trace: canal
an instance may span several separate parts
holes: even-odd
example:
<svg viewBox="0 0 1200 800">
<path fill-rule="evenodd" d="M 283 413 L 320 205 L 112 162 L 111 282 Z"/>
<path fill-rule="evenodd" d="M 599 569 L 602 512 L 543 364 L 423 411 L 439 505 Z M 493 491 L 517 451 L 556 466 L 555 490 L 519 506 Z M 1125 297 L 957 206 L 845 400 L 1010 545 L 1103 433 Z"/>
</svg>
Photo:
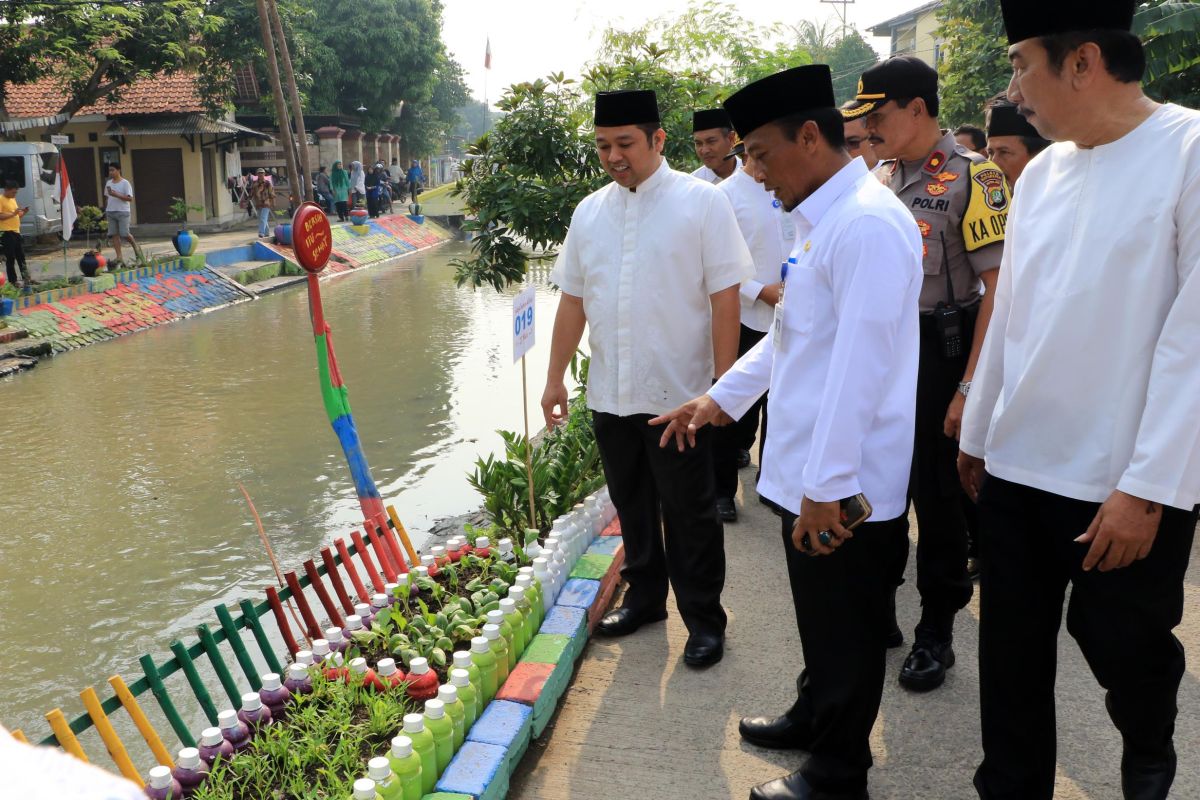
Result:
<svg viewBox="0 0 1200 800">
<path fill-rule="evenodd" d="M 250 492 L 284 569 L 296 567 L 335 535 L 345 535 L 361 520 L 352 481 L 321 404 L 305 291 L 291 288 L 238 306 L 46 360 L 34 371 L 0 383 L 5 435 L 0 438 L 0 661 L 5 687 L 0 694 L 0 723 L 41 735 L 47 730 L 42 714 L 60 704 L 70 717 L 82 711 L 77 692 L 89 684 L 105 691 L 110 674 L 139 678 L 138 656 L 147 652 L 161 659 L 173 637 L 192 639 L 195 624 L 213 619 L 213 605 L 261 595 L 275 579 L 238 484 Z M 468 251 L 466 244 L 455 243 L 323 283 L 325 310 L 367 457 L 385 501 L 395 504 L 407 528 L 420 541 L 437 519 L 478 508 L 480 500 L 464 479 L 479 455 L 503 450 L 495 428 L 521 429 L 521 377 L 511 358 L 511 294 L 457 289 L 449 260 Z M 538 285 L 539 342 L 529 356 L 531 425 L 541 428 L 538 409 L 556 297 L 545 283 Z"/>
</svg>

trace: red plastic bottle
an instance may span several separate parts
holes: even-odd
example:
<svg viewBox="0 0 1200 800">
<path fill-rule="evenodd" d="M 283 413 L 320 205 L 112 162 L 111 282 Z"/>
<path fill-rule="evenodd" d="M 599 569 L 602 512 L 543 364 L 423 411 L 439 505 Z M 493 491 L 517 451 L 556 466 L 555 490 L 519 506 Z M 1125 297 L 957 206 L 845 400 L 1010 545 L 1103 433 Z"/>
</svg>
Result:
<svg viewBox="0 0 1200 800">
<path fill-rule="evenodd" d="M 394 659 L 390 658 L 384 658 L 379 661 L 376 668 L 376 675 L 389 689 L 393 689 L 402 683 L 406 681 L 406 676 L 403 671 L 398 668 Z"/>
<path fill-rule="evenodd" d="M 349 667 L 348 682 L 354 685 L 360 685 L 377 692 L 386 691 L 387 687 L 378 677 L 374 670 L 370 669 L 365 658 L 360 657 L 350 660 Z"/>
</svg>

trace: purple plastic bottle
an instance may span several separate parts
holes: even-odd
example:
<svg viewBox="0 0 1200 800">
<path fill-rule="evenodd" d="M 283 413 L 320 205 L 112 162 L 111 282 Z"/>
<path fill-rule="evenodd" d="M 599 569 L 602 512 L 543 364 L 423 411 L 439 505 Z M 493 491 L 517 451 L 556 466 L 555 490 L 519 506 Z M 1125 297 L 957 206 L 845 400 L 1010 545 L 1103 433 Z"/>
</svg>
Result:
<svg viewBox="0 0 1200 800">
<path fill-rule="evenodd" d="M 288 704 L 291 698 L 291 693 L 289 689 L 282 685 L 279 674 L 269 672 L 261 677 L 262 687 L 258 693 L 261 701 L 270 711 L 272 720 L 281 720 L 286 716 Z"/>
<path fill-rule="evenodd" d="M 315 639 L 312 643 L 312 655 L 313 665 L 321 665 L 334 654 L 329 643 L 326 639 Z M 340 629 L 336 629 L 338 632 L 340 637 Z"/>
<path fill-rule="evenodd" d="M 219 726 L 203 729 L 198 749 L 200 757 L 205 764 L 211 768 L 217 759 L 223 759 L 227 761 L 234 756 L 234 746 L 225 739 Z"/>
<path fill-rule="evenodd" d="M 184 798 L 190 797 L 200 785 L 207 778 L 209 770 L 208 765 L 202 761 L 197 748 L 188 747 L 180 750 L 176 762 L 176 766 L 172 774 L 181 787 Z"/>
<path fill-rule="evenodd" d="M 312 679 L 307 667 L 300 664 L 291 664 L 288 669 L 288 674 L 283 686 L 293 695 L 305 695 L 310 694 L 313 690 Z"/>
<path fill-rule="evenodd" d="M 300 650 L 295 653 L 294 658 L 294 663 L 309 667 L 313 666 L 314 662 L 314 656 L 312 651 L 306 650 Z"/>
<path fill-rule="evenodd" d="M 325 637 L 331 652 L 343 656 L 349 645 L 344 636 L 341 628 L 337 627 L 330 627 L 325 630 Z"/>
<path fill-rule="evenodd" d="M 242 708 L 237 712 L 238 719 L 246 725 L 252 733 L 272 723 L 272 717 L 270 709 L 264 705 L 258 693 L 251 692 L 242 695 Z"/>
<path fill-rule="evenodd" d="M 238 712 L 231 710 L 225 710 L 218 713 L 218 723 L 223 737 L 232 745 L 235 752 L 239 752 L 247 748 L 251 741 L 250 728 L 239 719 Z"/>
<path fill-rule="evenodd" d="M 180 784 L 173 776 L 170 768 L 162 765 L 150 769 L 149 778 L 144 790 L 146 795 L 153 800 L 177 800 L 183 796 Z"/>
<path fill-rule="evenodd" d="M 371 596 L 371 607 L 373 614 L 377 614 L 388 607 L 390 603 L 388 594 L 382 593 L 378 593 Z"/>
<path fill-rule="evenodd" d="M 346 626 L 340 630 L 348 648 L 353 641 L 353 634 L 357 632 L 360 633 L 365 631 L 363 620 L 357 613 L 346 617 Z"/>
<path fill-rule="evenodd" d="M 361 618 L 364 629 L 370 630 L 375 615 L 371 604 L 359 603 L 354 606 L 355 614 Z"/>
</svg>

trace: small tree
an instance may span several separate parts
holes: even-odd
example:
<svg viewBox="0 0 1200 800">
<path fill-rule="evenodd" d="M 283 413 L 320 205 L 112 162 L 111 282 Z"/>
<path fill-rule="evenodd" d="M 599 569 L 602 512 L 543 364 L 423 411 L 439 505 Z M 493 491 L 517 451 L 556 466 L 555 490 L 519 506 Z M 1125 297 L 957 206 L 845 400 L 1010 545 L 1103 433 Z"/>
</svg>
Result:
<svg viewBox="0 0 1200 800">
<path fill-rule="evenodd" d="M 79 208 L 75 225 L 85 233 L 86 253 L 94 252 L 91 247 L 91 235 L 100 231 L 103 225 L 103 212 L 96 206 L 89 205 Z"/>
<path fill-rule="evenodd" d="M 183 223 L 187 221 L 188 214 L 193 211 L 200 212 L 204 211 L 204 206 L 188 204 L 184 198 L 176 197 L 172 197 L 173 202 L 169 205 L 167 213 L 168 219 Z"/>
</svg>

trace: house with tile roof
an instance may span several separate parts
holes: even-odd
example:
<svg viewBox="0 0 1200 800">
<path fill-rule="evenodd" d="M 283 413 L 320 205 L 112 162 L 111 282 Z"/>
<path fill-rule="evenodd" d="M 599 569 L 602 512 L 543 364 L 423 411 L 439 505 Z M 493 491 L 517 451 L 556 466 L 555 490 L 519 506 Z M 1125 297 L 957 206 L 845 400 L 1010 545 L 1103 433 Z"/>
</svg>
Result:
<svg viewBox="0 0 1200 800">
<path fill-rule="evenodd" d="M 869 28 L 869 32 L 875 37 L 886 37 L 890 39 L 889 56 L 913 55 L 935 68 L 939 66 L 944 57 L 944 41 L 939 34 L 941 23 L 937 15 L 943 4 L 942 0 L 928 2 Z"/>
<path fill-rule="evenodd" d="M 174 198 L 181 197 L 204 211 L 188 213 L 190 227 L 213 227 L 243 219 L 247 213 L 239 208 L 233 184 L 243 173 L 241 145 L 270 143 L 271 136 L 229 120 L 207 117 L 194 73 L 179 72 L 143 78 L 122 90 L 119 97 L 80 109 L 60 131 L 69 140 L 59 148 L 66 163 L 77 207 L 102 204 L 100 199 L 109 164 L 117 163 L 134 188 L 133 225 L 172 224 L 166 214 Z M 0 121 L 0 131 L 8 141 L 49 141 L 48 128 L 63 121 L 58 112 L 64 101 L 63 93 L 52 78 L 33 83 L 6 85 L 8 118 Z"/>
</svg>

